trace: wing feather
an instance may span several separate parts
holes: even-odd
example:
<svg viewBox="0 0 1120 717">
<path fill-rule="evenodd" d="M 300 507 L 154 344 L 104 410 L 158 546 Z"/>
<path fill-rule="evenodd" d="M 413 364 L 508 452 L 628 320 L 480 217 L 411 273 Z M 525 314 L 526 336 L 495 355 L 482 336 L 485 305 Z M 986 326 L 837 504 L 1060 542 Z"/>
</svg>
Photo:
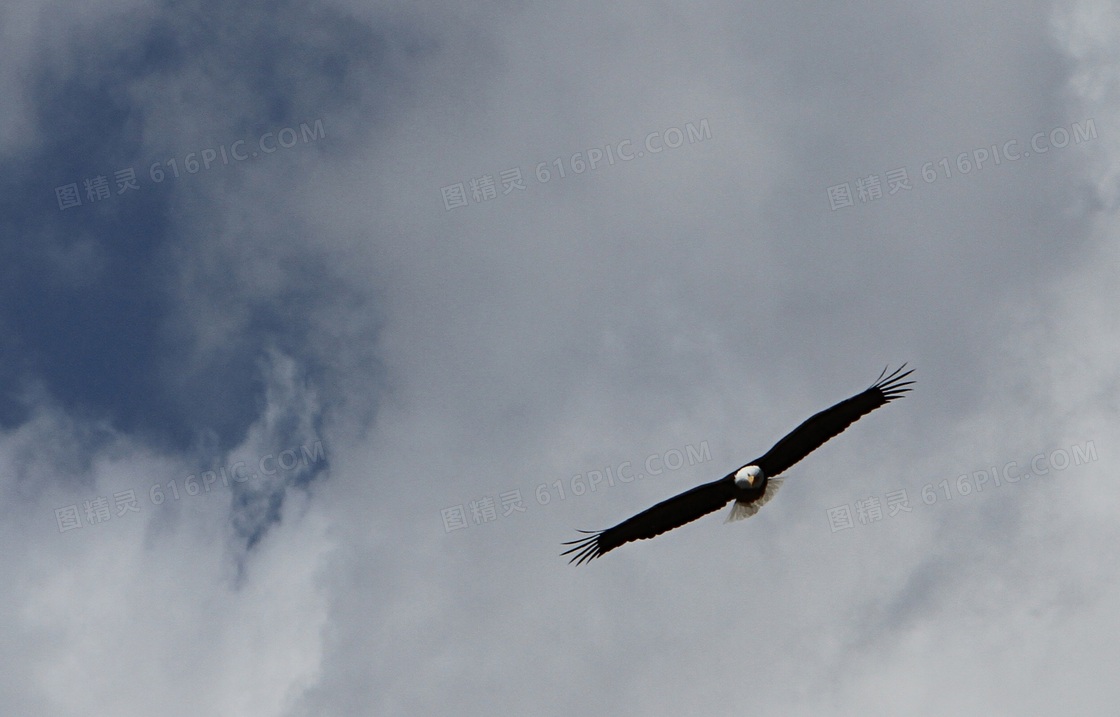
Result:
<svg viewBox="0 0 1120 717">
<path fill-rule="evenodd" d="M 698 486 L 658 504 L 611 528 L 601 531 L 582 531 L 587 537 L 563 543 L 573 546 L 560 555 L 575 553 L 569 562 L 580 564 L 598 557 L 613 549 L 631 541 L 651 538 L 688 523 L 725 506 L 734 496 L 734 482 L 727 477 L 719 480 Z"/>
<path fill-rule="evenodd" d="M 864 391 L 812 416 L 783 438 L 763 456 L 755 461 L 768 478 L 777 477 L 863 416 L 893 400 L 902 397 L 914 381 L 904 381 L 914 370 L 903 372 L 904 364 L 888 376 L 885 368 L 873 385 Z"/>
</svg>

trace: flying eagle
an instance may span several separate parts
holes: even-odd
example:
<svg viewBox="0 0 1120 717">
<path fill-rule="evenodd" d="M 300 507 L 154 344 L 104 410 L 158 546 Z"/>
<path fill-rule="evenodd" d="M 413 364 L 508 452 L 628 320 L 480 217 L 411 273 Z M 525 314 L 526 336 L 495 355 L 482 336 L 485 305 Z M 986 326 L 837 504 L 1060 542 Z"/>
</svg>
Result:
<svg viewBox="0 0 1120 717">
<path fill-rule="evenodd" d="M 863 416 L 908 392 L 913 381 L 904 381 L 914 370 L 903 372 L 906 363 L 887 376 L 886 368 L 870 388 L 811 417 L 783 438 L 765 454 L 718 480 L 698 486 L 662 502 L 611 528 L 600 531 L 579 531 L 587 536 L 563 544 L 575 546 L 560 554 L 575 553 L 569 562 L 580 564 L 601 556 L 611 550 L 631 541 L 651 538 L 695 520 L 724 506 L 734 499 L 734 504 L 726 522 L 743 519 L 753 515 L 774 496 L 783 480 L 777 477 Z"/>
</svg>

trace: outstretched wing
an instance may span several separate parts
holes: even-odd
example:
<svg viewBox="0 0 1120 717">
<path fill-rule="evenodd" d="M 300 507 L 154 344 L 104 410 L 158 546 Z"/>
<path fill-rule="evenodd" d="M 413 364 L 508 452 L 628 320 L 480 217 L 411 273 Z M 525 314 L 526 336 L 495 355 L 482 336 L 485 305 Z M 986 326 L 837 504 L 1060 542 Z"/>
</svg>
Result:
<svg viewBox="0 0 1120 717">
<path fill-rule="evenodd" d="M 904 381 L 914 370 L 903 372 L 904 364 L 888 376 L 885 369 L 873 385 L 864 391 L 812 416 L 783 438 L 763 456 L 754 462 L 769 479 L 778 476 L 863 416 L 910 391 L 908 387 L 914 381 Z"/>
<path fill-rule="evenodd" d="M 662 533 L 684 525 L 724 506 L 734 497 L 734 482 L 728 477 L 693 488 L 662 502 L 611 528 L 599 532 L 582 531 L 587 537 L 563 543 L 573 546 L 560 555 L 575 553 L 570 561 L 582 564 L 630 541 L 652 538 Z"/>
</svg>

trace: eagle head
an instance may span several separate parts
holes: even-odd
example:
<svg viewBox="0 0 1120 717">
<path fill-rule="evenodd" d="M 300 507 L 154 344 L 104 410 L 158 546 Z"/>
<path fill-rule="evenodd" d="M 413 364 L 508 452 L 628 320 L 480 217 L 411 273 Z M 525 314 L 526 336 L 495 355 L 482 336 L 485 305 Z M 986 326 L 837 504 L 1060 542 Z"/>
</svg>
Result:
<svg viewBox="0 0 1120 717">
<path fill-rule="evenodd" d="M 763 474 L 760 468 L 755 465 L 749 465 L 742 468 L 736 472 L 734 479 L 735 484 L 742 489 L 755 488 L 760 484 L 763 478 Z"/>
</svg>

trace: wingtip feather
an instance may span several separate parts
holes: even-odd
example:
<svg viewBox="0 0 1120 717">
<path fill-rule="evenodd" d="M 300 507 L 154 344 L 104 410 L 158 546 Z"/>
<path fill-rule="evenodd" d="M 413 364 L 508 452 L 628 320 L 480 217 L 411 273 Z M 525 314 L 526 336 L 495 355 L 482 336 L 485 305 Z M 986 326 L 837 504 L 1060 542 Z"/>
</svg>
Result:
<svg viewBox="0 0 1120 717">
<path fill-rule="evenodd" d="M 909 387 L 917 382 L 913 380 L 904 380 L 916 370 L 912 369 L 903 372 L 909 362 L 903 364 L 888 375 L 885 370 L 871 387 L 879 390 L 887 401 L 902 397 L 904 393 L 913 390 Z"/>
<path fill-rule="evenodd" d="M 569 564 L 575 563 L 577 566 L 602 555 L 601 547 L 599 544 L 599 539 L 602 533 L 601 531 L 585 531 L 581 530 L 577 532 L 586 533 L 588 537 L 580 538 L 562 543 L 564 545 L 571 545 L 575 546 L 564 551 L 560 555 L 562 556 L 575 553 L 569 561 Z"/>
</svg>

